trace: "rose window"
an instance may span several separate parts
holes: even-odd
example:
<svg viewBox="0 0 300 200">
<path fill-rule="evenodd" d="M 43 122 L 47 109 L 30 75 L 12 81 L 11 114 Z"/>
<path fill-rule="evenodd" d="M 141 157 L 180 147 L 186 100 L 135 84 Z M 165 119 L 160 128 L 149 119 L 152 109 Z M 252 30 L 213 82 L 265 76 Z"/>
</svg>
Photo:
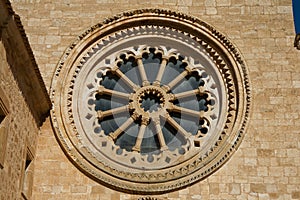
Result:
<svg viewBox="0 0 300 200">
<path fill-rule="evenodd" d="M 212 120 L 216 118 L 214 111 L 215 98 L 213 96 L 215 84 L 202 66 L 189 63 L 188 59 L 178 54 L 175 50 L 169 51 L 157 48 L 147 47 L 141 47 L 135 52 L 123 52 L 116 59 L 111 68 L 107 67 L 97 73 L 95 78 L 99 84 L 96 94 L 92 95 L 90 109 L 91 111 L 96 110 L 98 118 L 98 124 L 95 133 L 105 135 L 112 139 L 116 145 L 128 152 L 136 151 L 142 154 L 158 154 L 162 151 L 168 150 L 173 151 L 177 150 L 180 154 L 184 154 L 192 145 L 200 146 L 200 139 L 206 135 Z"/>
<path fill-rule="evenodd" d="M 75 166 L 94 180 L 121 191 L 146 194 L 167 192 L 187 186 L 205 178 L 221 167 L 233 155 L 243 138 L 250 111 L 250 91 L 247 69 L 240 53 L 228 39 L 209 25 L 193 17 L 162 10 L 137 10 L 114 17 L 92 27 L 78 38 L 65 52 L 57 68 L 52 82 L 51 95 L 53 106 L 51 118 L 57 139 L 65 153 Z"/>
</svg>

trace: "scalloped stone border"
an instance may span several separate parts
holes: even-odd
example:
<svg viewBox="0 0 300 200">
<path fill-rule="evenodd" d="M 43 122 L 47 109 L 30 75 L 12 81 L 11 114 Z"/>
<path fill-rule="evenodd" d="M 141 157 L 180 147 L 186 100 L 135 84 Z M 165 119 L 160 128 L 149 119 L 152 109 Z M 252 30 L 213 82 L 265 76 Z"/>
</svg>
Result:
<svg viewBox="0 0 300 200">
<path fill-rule="evenodd" d="M 57 139 L 63 150 L 72 163 L 80 169 L 85 174 L 95 180 L 115 189 L 125 192 L 144 194 L 155 194 L 167 192 L 182 188 L 201 180 L 210 175 L 221 167 L 232 155 L 236 151 L 244 136 L 251 109 L 251 101 L 250 84 L 247 67 L 239 51 L 225 36 L 210 25 L 196 18 L 181 13 L 173 12 L 168 10 L 152 9 L 143 9 L 123 13 L 107 19 L 102 22 L 90 28 L 78 37 L 76 41 L 67 48 L 59 62 L 53 77 L 50 92 L 50 96 L 54 107 L 51 111 L 51 120 Z M 117 178 L 117 171 L 114 177 L 93 167 L 90 161 L 81 153 L 87 150 L 81 152 L 76 149 L 68 138 L 68 132 L 62 128 L 64 125 L 61 121 L 60 106 L 64 107 L 65 105 L 60 105 L 60 87 L 61 79 L 66 75 L 62 73 L 68 66 L 73 58 L 92 40 L 96 40 L 104 37 L 114 32 L 122 30 L 131 26 L 142 26 L 145 21 L 152 25 L 164 25 L 182 32 L 191 34 L 196 42 L 203 46 L 206 51 L 213 59 L 216 65 L 218 65 L 225 79 L 234 75 L 233 79 L 238 83 L 232 86 L 236 89 L 227 88 L 229 105 L 227 112 L 227 121 L 219 141 L 211 151 L 195 160 L 187 166 L 179 166 L 178 171 L 179 175 L 174 177 L 173 181 L 162 182 L 156 183 L 151 181 L 147 184 L 134 181 L 130 182 Z M 233 93 L 238 101 L 238 107 L 236 112 L 230 107 L 231 97 Z M 189 167 L 201 166 L 201 162 L 206 163 L 193 173 L 189 173 Z M 75 125 L 71 125 L 67 130 L 76 130 Z M 138 179 L 141 174 L 130 174 Z M 102 164 L 104 168 L 110 167 L 104 163 Z M 236 95 L 234 90 L 239 90 Z M 211 161 L 208 158 L 213 156 Z M 217 147 L 222 145 L 222 149 Z M 228 129 L 229 124 L 232 127 Z M 231 116 L 235 113 L 235 117 Z M 210 162 L 203 162 L 209 160 Z"/>
</svg>

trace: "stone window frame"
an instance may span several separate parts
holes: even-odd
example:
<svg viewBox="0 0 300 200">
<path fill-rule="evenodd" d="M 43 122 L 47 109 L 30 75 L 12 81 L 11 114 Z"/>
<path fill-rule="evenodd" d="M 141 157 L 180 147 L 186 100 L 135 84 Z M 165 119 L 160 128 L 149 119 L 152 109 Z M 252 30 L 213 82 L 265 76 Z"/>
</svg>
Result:
<svg viewBox="0 0 300 200">
<path fill-rule="evenodd" d="M 90 92 L 89 101 L 95 101 L 94 93 L 101 97 L 110 96 L 111 102 L 120 102 L 121 98 L 125 102 L 124 106 L 118 107 L 103 111 L 97 110 L 98 121 L 105 121 L 104 118 L 110 116 L 127 118 L 123 125 L 109 134 L 109 137 L 117 143 L 121 142 L 119 138 L 125 135 L 132 139 L 131 135 L 137 135 L 137 130 L 128 130 L 128 134 L 124 134 L 124 130 L 128 127 L 140 124 L 138 134 L 135 144 L 132 149 L 120 150 L 119 155 L 130 154 L 126 160 L 124 157 L 112 158 L 125 164 L 131 163 L 138 166 L 142 166 L 146 169 L 153 167 L 175 164 L 178 157 L 179 157 L 190 149 L 200 145 L 204 140 L 206 132 L 211 132 L 217 125 L 214 119 L 217 114 L 221 106 L 217 106 L 209 105 L 206 111 L 200 109 L 196 103 L 196 99 L 205 97 L 205 102 L 215 101 L 214 95 L 218 100 L 218 104 L 221 105 L 222 100 L 226 101 L 225 97 L 220 97 L 221 93 L 214 90 L 216 76 L 207 75 L 205 69 L 200 65 L 191 60 L 191 63 L 174 49 L 168 49 L 160 45 L 161 49 L 157 47 L 143 46 L 135 46 L 135 49 L 128 48 L 119 55 L 129 57 L 132 61 L 134 57 L 140 65 L 132 68 L 128 71 L 135 69 L 135 75 L 127 78 L 128 74 L 115 68 L 116 72 L 112 71 L 108 66 L 95 74 L 115 74 L 123 79 L 118 82 L 118 86 L 129 88 L 135 87 L 137 90 L 133 92 L 111 90 L 104 87 L 103 85 L 98 87 L 98 91 L 94 91 L 92 86 Z M 151 94 L 158 94 L 163 99 L 159 109 L 154 112 L 145 111 L 139 103 L 144 95 Z M 152 141 L 152 145 L 157 147 L 151 154 L 155 156 L 143 155 L 139 156 L 134 152 L 142 152 L 143 147 L 142 142 L 144 138 L 144 133 L 146 138 L 153 138 L 157 135 L 157 141 Z M 184 88 L 184 92 L 174 93 L 173 89 L 182 81 L 186 83 L 191 83 L 185 77 L 199 78 L 202 85 L 192 89 L 191 85 Z M 162 56 L 163 64 L 143 64 L 142 55 L 147 56 L 152 51 Z M 181 122 L 176 122 L 179 118 L 174 119 L 171 115 L 175 113 L 180 113 L 180 120 L 184 116 L 188 116 L 190 121 L 196 125 L 198 130 L 188 131 L 186 125 L 184 129 Z M 182 65 L 186 65 L 182 72 L 177 71 L 173 74 L 168 71 L 168 76 L 163 76 L 164 72 L 171 69 L 168 64 L 178 61 Z M 184 104 L 186 100 L 193 101 L 193 110 L 182 107 L 180 104 L 174 104 L 175 100 Z M 172 139 L 168 141 L 165 140 L 166 131 L 160 130 L 166 128 L 166 125 L 173 128 L 173 133 L 167 131 L 167 134 L 174 134 Z M 104 140 L 101 148 L 110 149 L 110 144 Z M 109 65 L 116 66 L 122 60 L 118 55 L 117 61 Z M 94 112 L 82 113 L 81 116 L 93 116 Z M 97 77 L 93 78 L 87 78 L 87 81 L 96 79 L 100 83 L 102 78 Z M 158 151 L 164 151 L 164 156 L 156 157 Z M 176 140 L 181 142 L 181 145 L 168 142 Z M 149 76 L 150 71 L 157 75 L 156 78 Z M 95 111 L 94 105 L 88 105 L 91 111 Z M 93 126 L 97 129 L 101 129 L 100 124 Z M 172 77 L 174 80 L 169 79 L 167 84 L 164 79 Z M 198 124 L 197 119 L 203 121 L 202 125 Z M 131 81 L 135 77 L 140 80 Z M 114 156 L 114 151 L 108 154 Z M 156 162 L 149 162 L 152 158 Z M 99 135 L 103 135 L 104 133 L 100 131 Z M 181 57 L 181 61 L 175 59 Z M 77 107 L 85 107 L 84 104 Z M 153 68 L 157 67 L 158 72 Z M 110 82 L 110 79 L 103 82 Z M 202 129 L 206 129 L 205 134 Z M 78 92 L 81 94 L 87 92 Z M 92 117 L 89 120 L 93 122 Z M 153 42 L 149 39 L 153 45 Z M 160 160 L 158 165 L 158 159 Z"/>
<path fill-rule="evenodd" d="M 75 166 L 88 176 L 97 181 L 113 188 L 124 192 L 146 194 L 158 194 L 172 191 L 195 183 L 204 179 L 216 171 L 229 160 L 240 144 L 244 136 L 250 116 L 251 108 L 251 90 L 247 67 L 240 52 L 234 44 L 223 34 L 210 25 L 196 18 L 187 15 L 166 10 L 154 9 L 146 9 L 127 12 L 105 20 L 84 32 L 64 53 L 55 71 L 50 90 L 50 94 L 54 107 L 51 111 L 51 118 L 56 137 L 66 155 Z M 188 161 L 183 162 L 169 171 L 147 171 L 136 173 L 125 171 L 122 167 L 116 168 L 105 162 L 98 156 L 96 151 L 90 149 L 82 143 L 80 132 L 74 121 L 78 119 L 74 115 L 73 111 L 79 107 L 72 107 L 74 86 L 83 68 L 97 49 L 101 48 L 110 43 L 111 38 L 120 39 L 124 34 L 128 36 L 135 31 L 137 26 L 144 30 L 153 27 L 166 26 L 170 30 L 176 29 L 183 37 L 187 36 L 193 39 L 195 43 L 203 47 L 205 54 L 211 58 L 222 75 L 223 81 L 227 84 L 226 95 L 227 108 L 225 114 L 227 119 L 223 127 L 219 127 L 219 134 L 215 137 L 211 147 L 205 152 Z M 96 43 L 98 39 L 102 41 L 94 46 L 90 44 Z M 106 142 L 99 145 L 106 146 Z M 118 34 L 112 35 L 119 30 Z"/>
<path fill-rule="evenodd" d="M 27 145 L 26 146 L 24 153 L 22 165 L 22 169 L 20 182 L 21 194 L 23 198 L 23 199 L 27 200 L 31 199 L 32 194 L 33 178 L 34 160 L 34 155 L 32 152 L 31 148 Z M 28 140 L 25 144 L 29 144 Z"/>
<path fill-rule="evenodd" d="M 2 88 L 0 86 L 0 113 L 1 117 L 0 122 L 0 169 L 4 168 L 5 160 L 5 156 L 6 152 L 8 135 L 9 115 L 9 102 Z"/>
</svg>

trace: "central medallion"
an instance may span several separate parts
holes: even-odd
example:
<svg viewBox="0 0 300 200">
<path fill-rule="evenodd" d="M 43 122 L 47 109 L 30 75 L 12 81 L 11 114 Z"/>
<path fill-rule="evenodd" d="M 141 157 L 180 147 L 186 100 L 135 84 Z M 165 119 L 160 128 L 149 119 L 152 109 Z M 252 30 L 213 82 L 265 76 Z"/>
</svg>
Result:
<svg viewBox="0 0 300 200">
<path fill-rule="evenodd" d="M 140 106 L 144 111 L 152 113 L 152 112 L 157 111 L 162 108 L 165 104 L 165 98 L 161 92 L 156 88 L 151 87 L 149 88 L 143 88 L 142 92 L 140 92 L 140 97 L 139 95 L 138 101 Z"/>
<path fill-rule="evenodd" d="M 139 89 L 134 93 L 132 95 L 130 99 L 133 102 L 130 104 L 132 109 L 136 111 L 140 117 L 146 117 L 154 119 L 156 118 L 165 116 L 167 113 L 167 109 L 172 107 L 171 106 L 172 102 L 170 101 L 174 100 L 174 95 L 171 94 L 166 92 L 163 88 L 157 86 L 147 85 L 149 86 L 144 86 Z"/>
</svg>

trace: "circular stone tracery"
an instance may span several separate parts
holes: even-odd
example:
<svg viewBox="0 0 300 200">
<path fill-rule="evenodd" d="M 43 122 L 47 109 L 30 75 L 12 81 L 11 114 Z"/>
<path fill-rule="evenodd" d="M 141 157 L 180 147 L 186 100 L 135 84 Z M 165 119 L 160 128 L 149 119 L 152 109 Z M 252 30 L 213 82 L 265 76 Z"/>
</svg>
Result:
<svg viewBox="0 0 300 200">
<path fill-rule="evenodd" d="M 166 110 L 166 106 L 169 102 L 171 100 L 169 96 L 172 94 L 167 94 L 163 89 L 157 86 L 151 86 L 153 85 L 149 86 L 144 86 L 141 88 L 131 96 L 133 97 L 129 99 L 133 102 L 133 105 L 139 113 L 139 115 L 143 116 L 148 115 L 151 113 L 156 113 L 161 111 L 162 110 Z"/>
<path fill-rule="evenodd" d="M 79 169 L 89 176 L 112 187 L 126 192 L 147 193 L 161 193 L 187 186 L 208 176 L 225 163 L 239 145 L 244 134 L 249 113 L 250 93 L 246 67 L 238 51 L 223 35 L 207 24 L 197 19 L 180 14 L 161 10 L 141 10 L 126 13 L 93 27 L 81 36 L 65 53 L 57 68 L 51 87 L 51 96 L 54 106 L 51 117 L 57 138 L 66 154 Z"/>
<path fill-rule="evenodd" d="M 147 47 L 141 46 L 136 48 L 137 52 L 123 52 L 118 56 L 112 68 L 102 72 L 99 80 L 100 86 L 96 95 L 95 105 L 100 104 L 94 108 L 98 114 L 100 130 L 114 141 L 116 145 L 128 152 L 135 151 L 147 154 L 147 161 L 153 162 L 152 153 L 158 154 L 162 151 L 168 150 L 171 151 L 178 150 L 178 156 L 186 153 L 188 149 L 195 147 L 199 147 L 200 139 L 206 135 L 209 129 L 210 122 L 217 118 L 214 109 L 215 96 L 220 95 L 214 91 L 214 87 L 208 88 L 207 82 L 214 82 L 213 78 L 205 73 L 205 71 L 191 65 L 185 57 L 179 54 L 171 53 L 167 56 L 159 47 Z M 182 127 L 180 123 L 185 118 L 194 118 L 193 131 L 188 130 Z M 109 97 L 109 102 L 118 102 L 125 101 L 119 107 L 102 110 L 106 107 L 100 100 L 105 100 Z M 119 126 L 114 126 L 119 117 L 123 117 L 127 113 L 127 118 L 120 123 Z M 150 73 L 148 68 L 158 68 L 158 72 Z M 133 74 L 136 80 L 131 81 L 132 77 L 131 71 L 137 68 Z M 170 157 L 166 157 L 168 161 L 168 164 L 172 163 Z M 135 155 L 134 160 L 140 159 Z M 119 154 L 123 154 L 122 149 Z M 156 78 L 150 78 L 151 75 Z M 154 62 L 154 57 L 157 62 Z"/>
<path fill-rule="evenodd" d="M 143 110 L 147 112 L 147 111 L 151 113 L 157 111 L 163 107 L 164 107 L 165 103 L 165 99 L 162 93 L 158 90 L 154 88 L 144 89 L 143 91 L 138 98 L 139 105 Z"/>
</svg>

